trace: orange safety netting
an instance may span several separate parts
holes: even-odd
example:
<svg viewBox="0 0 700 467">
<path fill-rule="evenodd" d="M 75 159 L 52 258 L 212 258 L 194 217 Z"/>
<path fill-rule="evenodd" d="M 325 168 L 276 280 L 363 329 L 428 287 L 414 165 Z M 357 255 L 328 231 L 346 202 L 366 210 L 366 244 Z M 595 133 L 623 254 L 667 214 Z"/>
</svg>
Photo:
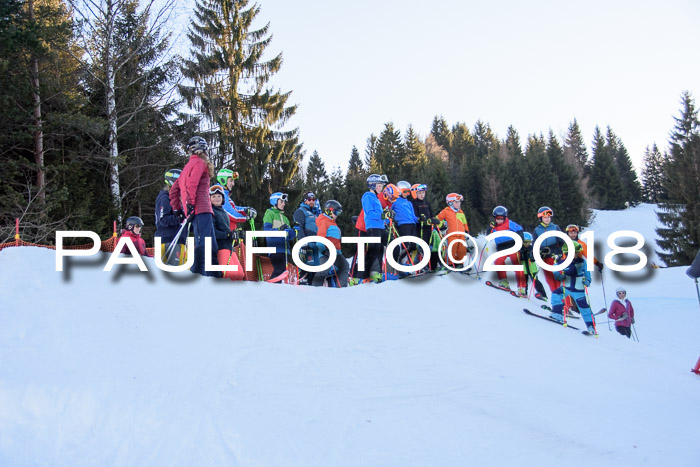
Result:
<svg viewBox="0 0 700 467">
<path fill-rule="evenodd" d="M 263 280 L 269 280 L 274 269 L 268 257 L 259 255 L 253 255 L 254 264 L 251 271 L 245 271 L 245 281 L 259 281 L 257 263 L 259 262 L 262 272 Z M 27 242 L 20 239 L 19 235 L 15 235 L 15 242 L 0 243 L 0 251 L 9 247 L 32 246 L 56 250 L 54 245 L 46 245 Z M 112 253 L 118 241 L 116 234 L 105 240 L 101 241 L 100 251 Z M 292 264 L 288 265 L 289 278 L 283 282 L 298 284 L 298 268 Z M 245 245 L 242 243 L 233 249 L 238 258 L 240 263 L 245 270 L 246 266 L 245 261 Z M 67 250 L 87 250 L 92 248 L 93 244 L 85 244 L 83 245 L 64 245 L 63 248 Z M 150 257 L 154 257 L 154 248 L 147 248 L 146 255 Z"/>
</svg>

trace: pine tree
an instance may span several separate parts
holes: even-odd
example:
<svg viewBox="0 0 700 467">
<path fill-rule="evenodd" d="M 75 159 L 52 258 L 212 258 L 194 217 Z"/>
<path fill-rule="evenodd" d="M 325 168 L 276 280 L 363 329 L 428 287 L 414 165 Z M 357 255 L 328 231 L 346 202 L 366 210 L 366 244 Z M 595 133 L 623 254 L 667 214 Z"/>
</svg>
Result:
<svg viewBox="0 0 700 467">
<path fill-rule="evenodd" d="M 576 119 L 574 119 L 569 126 L 567 135 L 565 141 L 564 149 L 565 153 L 570 154 L 578 163 L 580 168 L 587 168 L 589 163 L 588 158 L 588 154 L 585 142 Z"/>
<path fill-rule="evenodd" d="M 592 194 L 595 198 L 596 202 L 595 206 L 599 209 L 609 210 L 622 209 L 625 207 L 625 193 L 619 173 L 615 163 L 614 155 L 611 151 L 615 148 L 607 145 L 600 129 L 597 125 L 594 132 L 593 145 L 593 155 L 591 165 L 591 169 L 590 186 Z"/>
<path fill-rule="evenodd" d="M 384 170 L 377 158 L 377 152 L 378 138 L 373 134 L 366 140 L 365 157 L 364 161 L 366 169 L 369 173 L 382 174 Z"/>
<path fill-rule="evenodd" d="M 364 167 L 360 158 L 359 152 L 355 146 L 353 146 L 347 172 L 347 177 L 366 177 L 366 171 Z"/>
<path fill-rule="evenodd" d="M 272 76 L 280 70 L 283 56 L 279 54 L 266 61 L 262 60 L 271 41 L 269 23 L 257 30 L 252 27 L 261 10 L 258 4 L 249 5 L 249 0 L 196 0 L 195 19 L 191 24 L 188 34 L 191 44 L 190 59 L 184 61 L 182 72 L 188 82 L 179 88 L 188 105 L 203 115 L 214 126 L 208 137 L 218 139 L 218 152 L 211 151 L 216 166 L 235 165 L 241 177 L 236 195 L 253 196 L 260 207 L 266 204 L 268 194 L 288 184 L 298 169 L 302 156 L 297 130 L 280 130 L 295 113 L 297 106 L 288 104 L 290 94 L 272 90 L 266 87 Z"/>
<path fill-rule="evenodd" d="M 615 135 L 608 125 L 606 139 L 606 144 L 609 150 L 613 155 L 615 162 L 624 190 L 625 196 L 625 200 L 633 204 L 635 204 L 641 201 L 641 186 L 628 153 L 620 138 Z"/>
<path fill-rule="evenodd" d="M 657 204 L 667 199 L 667 194 L 663 184 L 664 165 L 668 157 L 659 151 L 658 146 L 654 143 L 651 148 L 647 147 L 645 151 L 642 174 L 643 186 L 643 196 L 645 201 Z"/>
<path fill-rule="evenodd" d="M 450 151 L 452 136 L 449 127 L 447 123 L 443 117 L 435 116 L 433 120 L 430 133 L 432 134 L 436 143 L 443 147 L 446 151 Z"/>
<path fill-rule="evenodd" d="M 505 164 L 502 168 L 499 174 L 499 178 L 502 192 L 502 201 L 498 204 L 503 204 L 508 208 L 510 217 L 517 221 L 517 219 L 526 219 L 530 213 L 528 211 L 528 180 L 525 160 L 518 133 L 513 126 L 509 126 L 507 132 L 502 148 L 505 152 L 504 156 Z"/>
<path fill-rule="evenodd" d="M 325 164 L 319 155 L 317 151 L 314 151 L 310 159 L 306 172 L 304 191 L 310 191 L 314 192 L 317 198 L 323 200 L 327 198 L 327 191 L 329 183 L 328 176 L 326 171 Z"/>
<path fill-rule="evenodd" d="M 584 190 L 583 181 L 581 177 L 582 170 L 578 164 L 578 159 L 567 159 L 565 152 L 551 129 L 550 128 L 546 152 L 553 171 L 557 180 L 561 218 L 566 219 L 566 223 L 573 223 L 579 225 L 588 225 L 588 213 L 586 207 L 586 200 L 583 194 Z"/>
<path fill-rule="evenodd" d="M 421 174 L 421 170 L 427 163 L 427 157 L 425 151 L 425 146 L 411 125 L 410 124 L 405 134 L 403 143 L 405 150 L 405 161 L 401 171 L 403 174 L 403 179 L 409 180 L 413 183 L 420 183 Z"/>
<path fill-rule="evenodd" d="M 557 170 L 563 165 L 557 158 L 553 156 L 542 135 L 538 137 L 529 136 L 526 152 L 526 159 L 528 172 L 527 185 L 528 196 L 524 208 L 523 216 L 517 221 L 525 225 L 535 224 L 537 209 L 544 205 L 551 207 L 557 215 L 563 213 L 560 187 Z"/>
<path fill-rule="evenodd" d="M 402 164 L 405 158 L 405 151 L 399 130 L 395 129 L 393 123 L 386 123 L 384 129 L 378 138 L 376 149 L 376 159 L 379 166 L 388 177 L 390 182 L 395 183 L 399 180 L 402 175 L 401 170 Z"/>
<path fill-rule="evenodd" d="M 694 100 L 687 90 L 681 96 L 682 107 L 680 117 L 674 117 L 676 123 L 670 137 L 670 152 L 667 163 L 663 166 L 665 170 L 663 181 L 668 194 L 668 200 L 660 205 L 661 211 L 656 214 L 665 227 L 656 229 L 660 239 L 657 243 L 664 251 L 658 252 L 663 261 L 669 266 L 688 265 L 694 258 L 700 246 L 700 122 Z"/>
</svg>

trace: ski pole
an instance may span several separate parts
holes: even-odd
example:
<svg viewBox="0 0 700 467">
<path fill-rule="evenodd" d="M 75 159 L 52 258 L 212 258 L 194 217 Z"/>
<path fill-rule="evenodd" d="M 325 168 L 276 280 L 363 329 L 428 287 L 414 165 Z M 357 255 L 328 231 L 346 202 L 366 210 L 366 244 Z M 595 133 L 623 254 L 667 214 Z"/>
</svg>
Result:
<svg viewBox="0 0 700 467">
<path fill-rule="evenodd" d="M 612 330 L 610 326 L 610 319 L 607 312 L 608 306 L 605 290 L 603 274 L 601 270 L 600 275 L 601 273 L 601 283 L 604 299 L 606 311 L 607 322 L 609 330 L 609 331 L 613 331 Z"/>
<path fill-rule="evenodd" d="M 173 240 L 168 247 L 161 258 L 161 259 L 165 264 L 169 264 L 169 262 L 176 246 L 179 244 L 178 241 L 186 225 L 189 235 L 189 228 L 190 218 L 188 217 L 182 222 L 181 226 Z"/>
<path fill-rule="evenodd" d="M 255 259 L 256 265 L 256 267 L 258 275 L 258 280 L 261 281 L 263 280 L 262 268 L 261 261 L 258 255 L 257 254 Z M 251 231 L 255 231 L 255 226 L 252 217 L 249 221 L 251 227 Z M 253 244 L 256 248 L 258 243 L 257 241 L 257 237 L 256 236 L 253 240 Z"/>
<path fill-rule="evenodd" d="M 636 331 L 636 328 L 633 323 L 631 326 L 635 337 L 637 342 L 640 342 Z"/>
<path fill-rule="evenodd" d="M 695 278 L 696 291 L 697 291 L 699 306 L 700 304 L 700 288 L 698 284 L 698 278 Z"/>
</svg>

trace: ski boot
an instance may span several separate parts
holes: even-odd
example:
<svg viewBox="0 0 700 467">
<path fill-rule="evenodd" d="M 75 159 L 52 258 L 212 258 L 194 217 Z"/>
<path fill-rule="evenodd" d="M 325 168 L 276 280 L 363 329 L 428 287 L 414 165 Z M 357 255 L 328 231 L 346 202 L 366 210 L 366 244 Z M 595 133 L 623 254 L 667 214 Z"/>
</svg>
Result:
<svg viewBox="0 0 700 467">
<path fill-rule="evenodd" d="M 503 279 L 499 281 L 499 287 L 507 289 L 510 289 L 509 282 L 507 279 Z"/>
<path fill-rule="evenodd" d="M 555 313 L 553 312 L 549 314 L 549 318 L 553 320 L 563 324 L 564 322 L 563 315 L 559 313 Z"/>
</svg>

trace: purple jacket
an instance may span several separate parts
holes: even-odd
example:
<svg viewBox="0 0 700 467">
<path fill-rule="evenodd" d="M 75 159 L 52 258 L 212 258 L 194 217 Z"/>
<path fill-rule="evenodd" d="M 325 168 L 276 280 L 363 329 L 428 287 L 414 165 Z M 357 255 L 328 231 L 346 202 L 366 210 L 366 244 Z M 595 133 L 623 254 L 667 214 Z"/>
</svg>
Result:
<svg viewBox="0 0 700 467">
<path fill-rule="evenodd" d="M 608 313 L 608 317 L 616 320 L 614 326 L 631 327 L 632 323 L 632 319 L 634 316 L 634 310 L 632 305 L 629 300 L 625 299 L 624 302 L 618 299 L 614 299 L 612 303 L 610 309 Z M 627 316 L 623 319 L 620 318 L 626 313 Z"/>
</svg>

